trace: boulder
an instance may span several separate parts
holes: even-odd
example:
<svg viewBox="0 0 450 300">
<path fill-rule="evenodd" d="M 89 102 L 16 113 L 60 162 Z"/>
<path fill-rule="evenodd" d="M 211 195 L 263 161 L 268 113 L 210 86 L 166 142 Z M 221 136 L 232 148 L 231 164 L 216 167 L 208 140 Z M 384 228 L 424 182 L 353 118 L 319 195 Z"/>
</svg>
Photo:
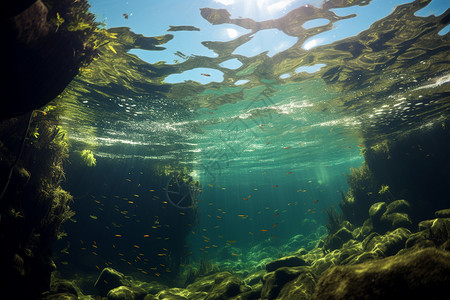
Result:
<svg viewBox="0 0 450 300">
<path fill-rule="evenodd" d="M 386 225 L 388 229 L 393 229 L 401 227 L 412 229 L 412 222 L 409 217 L 407 213 L 400 213 L 394 212 L 389 214 L 385 213 L 381 218 L 381 222 Z"/>
<path fill-rule="evenodd" d="M 369 235 L 363 242 L 363 246 L 366 251 L 375 253 L 378 257 L 384 257 L 393 255 L 405 247 L 407 239 L 411 236 L 411 232 L 405 228 L 399 228 L 391 232 L 389 232 L 384 235 Z"/>
<path fill-rule="evenodd" d="M 77 300 L 78 298 L 77 296 L 71 293 L 57 293 L 55 294 L 47 294 L 44 296 L 39 299 L 41 300 Z"/>
<path fill-rule="evenodd" d="M 211 300 L 215 300 L 226 299 L 237 296 L 241 291 L 242 280 L 234 276 L 228 272 L 221 272 L 200 278 L 193 283 L 187 286 L 187 290 L 192 293 L 205 293 L 208 295 L 203 299 Z"/>
<path fill-rule="evenodd" d="M 99 292 L 100 296 L 106 296 L 110 290 L 120 286 L 131 286 L 130 282 L 127 280 L 123 274 L 111 268 L 106 268 L 102 270 L 102 271 L 94 285 Z"/>
<path fill-rule="evenodd" d="M 191 294 L 187 289 L 177 288 L 172 288 L 165 290 L 161 291 L 156 295 L 155 295 L 154 299 L 176 300 L 185 300 L 189 299 Z M 207 293 L 198 292 L 197 294 L 201 297 L 195 298 L 196 299 L 204 299 L 207 295 Z"/>
<path fill-rule="evenodd" d="M 318 281 L 313 298 L 323 300 L 331 299 L 336 300 L 347 299 L 443 299 L 443 295 L 448 295 L 448 287 L 450 283 L 450 253 L 433 248 L 427 248 L 413 251 L 400 255 L 366 262 L 361 264 L 349 266 L 336 266 L 324 272 Z"/>
<path fill-rule="evenodd" d="M 334 250 L 342 247 L 344 243 L 348 241 L 353 238 L 352 232 L 348 229 L 346 227 L 342 227 L 336 232 L 328 237 L 324 245 L 326 249 Z"/>
<path fill-rule="evenodd" d="M 244 279 L 244 282 L 245 284 L 251 286 L 260 283 L 265 273 L 265 271 L 263 270 L 261 270 L 248 276 Z"/>
<path fill-rule="evenodd" d="M 285 299 L 278 296 L 283 289 L 283 294 L 285 295 L 289 294 L 288 288 L 284 289 L 285 286 L 291 281 L 296 281 L 299 286 L 297 292 L 293 292 L 293 294 L 301 294 L 307 287 L 303 287 L 301 283 L 294 280 L 302 274 L 306 274 L 301 277 L 308 281 L 307 278 L 311 277 L 312 273 L 310 267 L 303 266 L 299 267 L 282 267 L 273 272 L 267 273 L 263 278 L 263 285 L 261 293 L 261 298 L 270 300 L 279 298 L 280 299 Z M 291 283 L 290 287 L 292 288 L 295 286 Z"/>
<path fill-rule="evenodd" d="M 272 261 L 267 264 L 266 263 L 266 268 L 267 272 L 271 272 L 281 267 L 290 267 L 305 266 L 306 262 L 301 258 L 296 256 L 288 256 L 280 258 L 274 261 Z"/>
<path fill-rule="evenodd" d="M 126 286 L 120 286 L 110 290 L 107 294 L 107 299 L 110 300 L 136 300 L 135 294 L 131 288 Z"/>
<path fill-rule="evenodd" d="M 450 218 L 450 207 L 449 209 L 445 209 L 441 210 L 435 212 L 435 217 L 440 218 Z"/>
<path fill-rule="evenodd" d="M 369 215 L 372 220 L 376 222 L 380 220 L 381 216 L 386 212 L 387 206 L 385 202 L 376 202 L 378 203 L 374 203 L 369 209 Z"/>
<path fill-rule="evenodd" d="M 311 299 L 312 295 L 313 295 L 316 283 L 316 278 L 314 274 L 309 270 L 305 270 L 302 272 L 293 280 L 286 283 L 281 289 L 278 295 L 277 299 L 290 300 L 307 300 Z"/>
<path fill-rule="evenodd" d="M 50 293 L 54 294 L 61 293 L 68 293 L 78 296 L 78 293 L 73 283 L 67 280 L 63 280 L 60 279 L 53 281 L 50 286 Z"/>
</svg>

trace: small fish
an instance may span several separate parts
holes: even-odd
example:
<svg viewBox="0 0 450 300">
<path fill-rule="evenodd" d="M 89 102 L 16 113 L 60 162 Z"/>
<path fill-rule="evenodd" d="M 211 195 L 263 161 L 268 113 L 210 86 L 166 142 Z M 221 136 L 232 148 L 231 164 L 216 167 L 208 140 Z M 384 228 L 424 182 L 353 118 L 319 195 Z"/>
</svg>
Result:
<svg viewBox="0 0 450 300">
<path fill-rule="evenodd" d="M 126 181 L 131 182 L 131 179 L 127 179 L 129 178 L 125 179 Z"/>
<path fill-rule="evenodd" d="M 234 256 L 239 256 L 239 254 L 234 253 L 230 253 Z"/>
<path fill-rule="evenodd" d="M 243 219 L 249 218 L 248 217 L 248 215 L 239 214 L 238 216 L 242 218 Z"/>
<path fill-rule="evenodd" d="M 312 203 L 314 204 L 318 203 L 319 200 L 316 200 Z"/>
<path fill-rule="evenodd" d="M 316 211 L 311 211 L 311 213 L 316 213 Z"/>
<path fill-rule="evenodd" d="M 152 189 L 148 190 L 151 192 L 155 192 L 156 191 Z"/>
<path fill-rule="evenodd" d="M 248 232 L 249 235 L 253 235 L 253 232 Z"/>
<path fill-rule="evenodd" d="M 243 198 L 243 200 L 248 200 L 248 198 Z"/>
<path fill-rule="evenodd" d="M 271 142 L 267 142 L 266 145 L 269 145 L 270 143 Z"/>
<path fill-rule="evenodd" d="M 351 148 L 351 146 L 346 146 L 349 148 Z"/>
<path fill-rule="evenodd" d="M 141 197 L 137 194 L 132 195 L 135 197 Z"/>
<path fill-rule="evenodd" d="M 277 188 L 278 186 L 279 185 L 274 185 L 271 187 Z"/>
<path fill-rule="evenodd" d="M 118 234 L 116 234 L 115 237 L 122 237 L 122 235 Z"/>
<path fill-rule="evenodd" d="M 211 75 L 206 73 L 201 73 L 200 75 L 208 77 L 212 76 Z"/>
<path fill-rule="evenodd" d="M 275 217 L 277 217 L 279 215 L 278 211 L 274 216 Z"/>
<path fill-rule="evenodd" d="M 290 149 L 291 147 L 289 145 L 288 147 L 284 147 L 284 149 Z"/>
<path fill-rule="evenodd" d="M 363 145 L 361 144 L 356 145 L 359 147 L 363 147 Z"/>
<path fill-rule="evenodd" d="M 98 218 L 98 217 L 94 215 L 92 215 L 88 216 L 92 219 L 97 220 Z"/>
<path fill-rule="evenodd" d="M 143 236 L 145 237 L 143 238 L 147 238 L 151 236 L 147 234 Z"/>
<path fill-rule="evenodd" d="M 292 174 L 292 172 L 288 172 L 286 173 L 287 175 Z"/>
<path fill-rule="evenodd" d="M 226 242 L 231 243 L 236 243 L 236 240 L 229 240 Z"/>
<path fill-rule="evenodd" d="M 275 223 L 272 227 L 273 228 L 277 226 L 278 224 L 279 223 Z"/>
<path fill-rule="evenodd" d="M 224 187 L 220 188 L 223 190 L 226 190 L 226 188 Z"/>
<path fill-rule="evenodd" d="M 307 212 L 310 212 L 311 210 L 312 209 L 308 209 Z"/>
<path fill-rule="evenodd" d="M 276 236 L 271 236 L 271 238 L 276 238 Z"/>
<path fill-rule="evenodd" d="M 261 229 L 262 232 L 268 232 L 268 230 L 266 229 Z"/>
</svg>

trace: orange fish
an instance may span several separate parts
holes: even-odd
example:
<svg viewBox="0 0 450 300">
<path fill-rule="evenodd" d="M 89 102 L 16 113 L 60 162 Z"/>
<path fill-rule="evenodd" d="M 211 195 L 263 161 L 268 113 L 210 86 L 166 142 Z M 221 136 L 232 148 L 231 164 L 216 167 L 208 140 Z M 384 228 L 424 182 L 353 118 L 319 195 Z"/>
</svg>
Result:
<svg viewBox="0 0 450 300">
<path fill-rule="evenodd" d="M 312 203 L 315 204 L 320 200 L 316 200 Z"/>
<path fill-rule="evenodd" d="M 269 145 L 270 143 L 271 142 L 267 142 L 266 145 Z"/>
<path fill-rule="evenodd" d="M 287 146 L 289 147 L 284 147 L 284 149 L 288 149 L 292 147 Z"/>
<path fill-rule="evenodd" d="M 212 75 L 204 73 L 203 73 L 199 74 L 203 76 L 209 77 Z"/>
<path fill-rule="evenodd" d="M 277 188 L 278 186 L 279 185 L 274 185 L 271 187 Z"/>
<path fill-rule="evenodd" d="M 275 217 L 279 215 L 279 213 L 277 213 L 273 216 Z"/>
<path fill-rule="evenodd" d="M 146 238 L 148 238 L 150 236 L 147 234 L 143 236 Z"/>
<path fill-rule="evenodd" d="M 247 198 L 243 198 L 243 200 L 249 200 Z"/>
<path fill-rule="evenodd" d="M 346 146 L 349 148 L 351 148 L 351 146 Z"/>
<path fill-rule="evenodd" d="M 288 172 L 285 174 L 289 174 L 287 175 L 292 174 L 292 172 Z"/>
<path fill-rule="evenodd" d="M 239 256 L 239 254 L 234 253 L 230 253 L 235 256 Z"/>
<path fill-rule="evenodd" d="M 262 232 L 268 232 L 268 230 L 266 229 L 261 229 Z"/>
<path fill-rule="evenodd" d="M 364 147 L 363 146 L 362 144 L 360 144 L 356 146 L 360 147 Z"/>
<path fill-rule="evenodd" d="M 311 211 L 311 213 L 316 213 L 316 211 Z"/>
<path fill-rule="evenodd" d="M 307 212 L 310 212 L 311 210 L 312 209 L 308 209 Z"/>
<path fill-rule="evenodd" d="M 122 237 L 122 235 L 118 234 L 116 234 L 115 237 Z"/>
<path fill-rule="evenodd" d="M 273 228 L 277 226 L 278 224 L 279 223 L 275 223 L 272 227 Z"/>
</svg>

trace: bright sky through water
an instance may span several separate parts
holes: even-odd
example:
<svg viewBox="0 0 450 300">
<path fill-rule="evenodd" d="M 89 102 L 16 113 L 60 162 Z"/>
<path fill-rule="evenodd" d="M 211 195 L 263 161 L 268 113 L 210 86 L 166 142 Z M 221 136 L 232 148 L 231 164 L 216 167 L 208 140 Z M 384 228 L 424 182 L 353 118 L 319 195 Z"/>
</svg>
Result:
<svg viewBox="0 0 450 300">
<path fill-rule="evenodd" d="M 96 14 L 99 21 L 104 21 L 107 27 L 129 27 L 136 33 L 146 36 L 159 36 L 169 33 L 174 35 L 173 39 L 163 46 L 167 49 L 163 51 L 148 51 L 133 49 L 131 53 L 150 63 L 164 61 L 169 64 L 175 64 L 183 61 L 191 55 L 214 57 L 218 55 L 204 46 L 200 42 L 207 41 L 229 41 L 251 31 L 232 24 L 212 25 L 200 16 L 200 8 L 226 8 L 230 13 L 232 18 L 249 18 L 259 21 L 281 18 L 294 9 L 306 5 L 321 7 L 324 1 L 318 0 L 305 1 L 283 0 L 198 0 L 191 1 L 177 0 L 152 1 L 146 0 L 92 0 L 91 5 L 91 11 Z M 341 17 L 356 13 L 355 17 L 336 22 L 332 30 L 316 35 L 305 41 L 302 47 L 307 50 L 355 35 L 369 28 L 372 23 L 390 14 L 396 6 L 411 2 L 407 0 L 374 0 L 368 5 L 337 9 L 331 10 Z M 275 29 L 257 31 L 251 40 L 237 48 L 234 53 L 250 57 L 266 51 L 269 57 L 286 50 L 294 44 L 298 38 L 289 36 Z M 165 82 L 172 83 L 193 80 L 205 84 L 213 81 L 220 82 L 223 78 L 221 72 L 212 70 L 197 70 L 170 76 Z M 415 14 L 418 16 L 439 15 L 443 13 L 448 6 L 445 0 L 433 0 L 430 4 Z M 187 26 L 196 26 L 201 31 L 189 31 L 167 32 L 170 26 Z M 305 23 L 306 29 L 327 24 L 329 20 L 317 19 Z M 209 77 L 201 76 L 200 72 L 209 72 Z M 179 50 L 186 58 L 175 55 Z"/>
</svg>

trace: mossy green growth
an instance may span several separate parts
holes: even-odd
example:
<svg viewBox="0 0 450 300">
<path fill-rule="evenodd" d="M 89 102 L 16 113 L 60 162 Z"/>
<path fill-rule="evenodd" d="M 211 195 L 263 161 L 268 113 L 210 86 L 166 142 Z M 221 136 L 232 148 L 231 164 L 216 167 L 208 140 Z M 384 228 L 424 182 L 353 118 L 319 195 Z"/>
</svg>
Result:
<svg viewBox="0 0 450 300">
<path fill-rule="evenodd" d="M 85 149 L 80 152 L 80 156 L 82 161 L 85 165 L 89 167 L 93 167 L 96 166 L 96 160 L 94 156 L 94 153 L 90 150 Z"/>
</svg>

